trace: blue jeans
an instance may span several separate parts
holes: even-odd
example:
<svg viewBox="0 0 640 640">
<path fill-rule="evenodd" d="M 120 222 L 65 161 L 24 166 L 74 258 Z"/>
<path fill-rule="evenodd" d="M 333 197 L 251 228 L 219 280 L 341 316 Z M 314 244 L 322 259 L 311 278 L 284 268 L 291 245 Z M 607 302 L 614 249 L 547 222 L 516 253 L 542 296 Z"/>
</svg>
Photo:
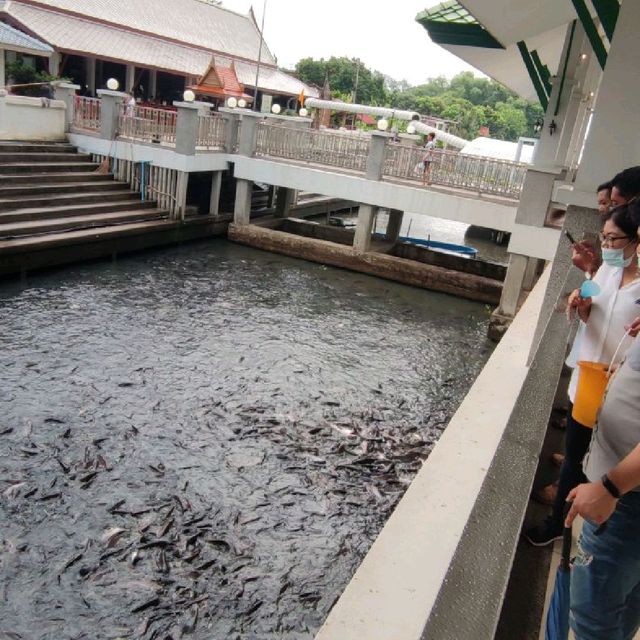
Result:
<svg viewBox="0 0 640 640">
<path fill-rule="evenodd" d="M 578 543 L 579 552 L 574 561 L 571 573 L 571 606 L 570 623 L 577 640 L 632 640 L 640 626 L 640 492 L 630 492 L 620 500 L 603 533 L 598 536 L 594 535 L 597 526 L 585 521 Z"/>
</svg>

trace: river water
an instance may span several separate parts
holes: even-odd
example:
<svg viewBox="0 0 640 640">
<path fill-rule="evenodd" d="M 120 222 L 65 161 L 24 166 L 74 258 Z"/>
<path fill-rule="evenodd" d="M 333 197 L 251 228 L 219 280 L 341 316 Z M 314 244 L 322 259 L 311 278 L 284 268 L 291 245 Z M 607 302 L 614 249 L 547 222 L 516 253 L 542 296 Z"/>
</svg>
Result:
<svg viewBox="0 0 640 640">
<path fill-rule="evenodd" d="M 323 266 L 281 257 L 215 240 L 124 258 L 118 262 L 75 266 L 0 287 L 2 389 L 0 393 L 0 637 L 40 639 L 163 638 L 312 638 L 488 357 L 492 347 L 485 337 L 489 312 L 483 305 Z"/>
</svg>

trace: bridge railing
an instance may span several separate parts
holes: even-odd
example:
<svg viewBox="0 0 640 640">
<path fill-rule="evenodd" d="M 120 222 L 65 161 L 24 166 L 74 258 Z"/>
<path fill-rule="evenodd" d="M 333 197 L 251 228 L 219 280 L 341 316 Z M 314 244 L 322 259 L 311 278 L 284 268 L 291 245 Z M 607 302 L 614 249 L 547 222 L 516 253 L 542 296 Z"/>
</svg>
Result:
<svg viewBox="0 0 640 640">
<path fill-rule="evenodd" d="M 523 186 L 527 165 L 521 163 L 484 157 L 464 155 L 458 152 L 435 150 L 431 152 L 431 163 L 428 179 L 430 183 L 477 191 L 477 192 L 515 198 L 519 198 Z M 425 148 L 399 143 L 389 143 L 387 147 L 383 175 L 398 178 L 419 181 L 423 179 L 423 167 L 422 162 L 425 155 Z"/>
<path fill-rule="evenodd" d="M 256 156 L 272 157 L 289 159 L 336 167 L 361 172 L 365 172 L 370 145 L 370 139 L 364 136 L 345 133 L 312 130 L 274 124 L 261 123 L 258 128 L 256 151 Z"/>
<path fill-rule="evenodd" d="M 146 107 L 123 105 L 118 115 L 118 137 L 147 142 L 162 143 L 175 146 L 176 136 L 177 112 L 171 110 Z"/>
<path fill-rule="evenodd" d="M 96 132 L 100 130 L 101 122 L 101 100 L 98 98 L 93 98 L 82 96 L 75 96 L 73 127 L 82 130 Z"/>
<path fill-rule="evenodd" d="M 212 114 L 205 116 L 199 116 L 198 121 L 198 131 L 196 145 L 198 147 L 210 149 L 223 149 L 226 143 L 225 136 L 225 121 L 219 114 Z"/>
</svg>

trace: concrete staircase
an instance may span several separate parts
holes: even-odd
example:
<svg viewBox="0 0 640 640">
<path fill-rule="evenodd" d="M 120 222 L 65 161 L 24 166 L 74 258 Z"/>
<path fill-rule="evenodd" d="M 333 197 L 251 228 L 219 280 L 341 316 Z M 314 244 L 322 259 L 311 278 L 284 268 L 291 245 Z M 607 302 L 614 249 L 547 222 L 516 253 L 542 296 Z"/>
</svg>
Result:
<svg viewBox="0 0 640 640">
<path fill-rule="evenodd" d="M 112 174 L 95 173 L 98 166 L 89 155 L 78 153 L 76 148 L 66 143 L 32 142 L 26 143 L 0 142 L 0 274 L 16 270 L 16 253 L 25 256 L 23 270 L 72 260 L 37 260 L 51 249 L 99 242 L 105 239 L 144 234 L 175 226 L 176 222 L 168 220 L 167 212 L 157 209 L 155 202 L 142 202 L 139 194 L 131 191 L 127 183 L 116 181 Z"/>
</svg>

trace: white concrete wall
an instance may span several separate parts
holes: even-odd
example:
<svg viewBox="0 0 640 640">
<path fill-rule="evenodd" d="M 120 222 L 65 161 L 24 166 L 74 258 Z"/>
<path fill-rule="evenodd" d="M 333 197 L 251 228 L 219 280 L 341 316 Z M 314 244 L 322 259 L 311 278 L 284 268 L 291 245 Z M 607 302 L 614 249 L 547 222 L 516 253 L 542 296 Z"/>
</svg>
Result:
<svg viewBox="0 0 640 640">
<path fill-rule="evenodd" d="M 42 98 L 37 98 L 9 95 L 4 91 L 0 91 L 0 140 L 45 140 L 52 141 L 65 139 L 65 128 L 66 106 L 62 101 L 48 101 L 49 106 L 45 106 Z"/>
</svg>

